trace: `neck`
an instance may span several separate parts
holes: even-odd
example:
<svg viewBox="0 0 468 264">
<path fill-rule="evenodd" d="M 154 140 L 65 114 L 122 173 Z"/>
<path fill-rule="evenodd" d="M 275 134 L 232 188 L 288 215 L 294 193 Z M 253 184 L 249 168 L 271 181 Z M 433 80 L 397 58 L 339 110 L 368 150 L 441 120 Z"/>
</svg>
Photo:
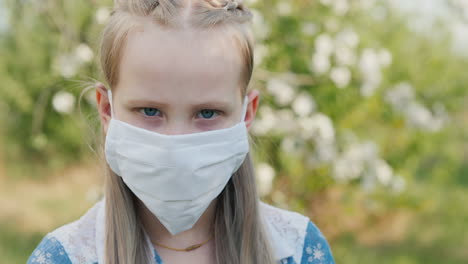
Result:
<svg viewBox="0 0 468 264">
<path fill-rule="evenodd" d="M 176 248 L 185 248 L 205 241 L 213 235 L 214 231 L 214 224 L 216 200 L 213 201 L 205 211 L 200 218 L 192 228 L 183 232 L 173 235 L 164 227 L 154 214 L 138 199 L 137 208 L 137 214 L 145 230 L 153 244 L 157 243 Z"/>
</svg>

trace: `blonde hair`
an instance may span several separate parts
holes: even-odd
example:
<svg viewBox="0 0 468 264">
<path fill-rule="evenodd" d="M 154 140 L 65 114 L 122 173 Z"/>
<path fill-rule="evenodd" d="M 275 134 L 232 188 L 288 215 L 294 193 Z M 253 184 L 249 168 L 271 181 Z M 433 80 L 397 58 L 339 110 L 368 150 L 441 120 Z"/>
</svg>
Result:
<svg viewBox="0 0 468 264">
<path fill-rule="evenodd" d="M 242 3 L 224 0 L 195 0 L 192 6 L 183 6 L 184 0 L 115 0 L 115 7 L 111 17 L 104 30 L 101 45 L 101 65 L 104 77 L 110 89 L 115 88 L 118 82 L 119 65 L 128 34 L 138 25 L 142 18 L 149 18 L 160 26 L 176 29 L 182 26 L 189 26 L 195 29 L 207 29 L 218 28 L 230 30 L 232 36 L 238 47 L 244 63 L 241 79 L 243 83 L 242 94 L 245 95 L 252 75 L 253 65 L 253 38 L 247 23 L 251 20 L 252 14 Z M 229 264 L 273 264 L 274 260 L 267 235 L 262 223 L 251 158 L 249 154 L 239 169 L 233 176 L 221 194 L 217 198 L 214 229 L 216 258 L 218 263 Z M 106 215 L 105 263 L 117 264 L 146 263 L 150 262 L 151 250 L 146 242 L 145 232 L 136 212 L 136 198 L 118 175 L 117 176 L 107 165 L 105 185 Z M 190 11 L 183 13 L 186 9 Z"/>
</svg>

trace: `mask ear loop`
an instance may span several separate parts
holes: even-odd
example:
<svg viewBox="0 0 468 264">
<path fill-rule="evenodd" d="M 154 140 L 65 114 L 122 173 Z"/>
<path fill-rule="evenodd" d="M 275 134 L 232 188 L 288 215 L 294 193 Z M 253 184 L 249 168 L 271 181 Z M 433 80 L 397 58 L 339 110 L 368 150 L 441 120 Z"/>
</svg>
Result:
<svg viewBox="0 0 468 264">
<path fill-rule="evenodd" d="M 113 107 L 112 98 L 112 93 L 110 89 L 106 91 L 108 91 L 108 97 L 110 105 L 111 111 L 111 116 L 113 119 L 114 115 Z"/>
<path fill-rule="evenodd" d="M 248 96 L 245 96 L 243 105 L 242 116 L 241 120 L 240 120 L 241 122 L 245 121 L 246 116 L 247 112 L 248 102 Z"/>
</svg>

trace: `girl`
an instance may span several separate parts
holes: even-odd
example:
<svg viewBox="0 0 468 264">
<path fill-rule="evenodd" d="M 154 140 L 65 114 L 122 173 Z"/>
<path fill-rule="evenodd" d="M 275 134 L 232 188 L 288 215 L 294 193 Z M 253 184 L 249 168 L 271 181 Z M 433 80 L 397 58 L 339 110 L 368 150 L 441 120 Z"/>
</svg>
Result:
<svg viewBox="0 0 468 264">
<path fill-rule="evenodd" d="M 163 263 L 170 264 L 197 263 L 212 264 L 334 263 L 328 243 L 316 226 L 306 217 L 261 203 L 257 196 L 251 159 L 249 155 L 248 130 L 251 126 L 258 107 L 259 95 L 258 91 L 247 91 L 253 68 L 253 40 L 248 25 L 252 15 L 241 2 L 221 0 L 116 0 L 114 11 L 104 31 L 101 46 L 101 64 L 108 87 L 100 84 L 96 87 L 97 102 L 105 143 L 102 149 L 107 165 L 104 199 L 87 212 L 83 217 L 48 234 L 33 253 L 27 263 L 91 263 L 123 264 Z"/>
</svg>

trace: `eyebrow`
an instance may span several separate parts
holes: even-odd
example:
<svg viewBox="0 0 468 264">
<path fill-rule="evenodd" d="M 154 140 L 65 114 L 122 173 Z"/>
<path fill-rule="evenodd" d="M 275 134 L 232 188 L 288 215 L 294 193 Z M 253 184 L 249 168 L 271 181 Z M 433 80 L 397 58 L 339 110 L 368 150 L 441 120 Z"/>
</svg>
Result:
<svg viewBox="0 0 468 264">
<path fill-rule="evenodd" d="M 144 99 L 134 99 L 132 100 L 128 100 L 126 103 L 126 105 L 133 106 L 137 106 L 135 105 L 141 106 L 145 106 L 149 107 L 152 106 L 157 107 L 155 106 L 162 107 L 166 107 L 170 105 L 164 102 L 160 102 L 152 100 Z"/>
<path fill-rule="evenodd" d="M 142 107 L 144 106 L 148 107 L 161 108 L 167 108 L 171 105 L 165 102 L 159 102 L 154 100 L 142 99 L 137 99 L 135 100 L 128 100 L 126 104 L 127 105 L 133 106 L 137 105 Z M 195 109 L 206 108 L 223 108 L 229 110 L 232 108 L 231 102 L 227 101 L 213 100 L 215 101 L 209 101 L 201 103 L 199 103 L 191 105 L 191 108 Z"/>
</svg>

